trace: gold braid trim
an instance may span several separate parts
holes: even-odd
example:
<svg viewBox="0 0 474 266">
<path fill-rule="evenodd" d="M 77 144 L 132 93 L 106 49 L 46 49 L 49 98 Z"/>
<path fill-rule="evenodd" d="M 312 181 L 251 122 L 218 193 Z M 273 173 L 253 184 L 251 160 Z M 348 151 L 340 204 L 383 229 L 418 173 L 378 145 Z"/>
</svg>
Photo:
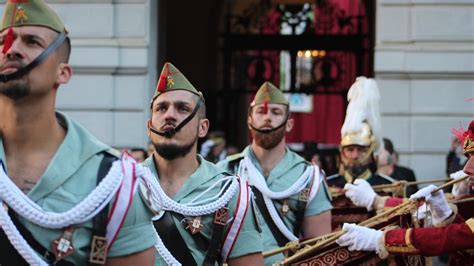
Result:
<svg viewBox="0 0 474 266">
<path fill-rule="evenodd" d="M 471 232 L 474 233 L 474 218 L 472 218 L 468 219 L 466 222 L 465 220 L 466 225 L 470 228 Z"/>
<path fill-rule="evenodd" d="M 411 241 L 412 228 L 410 228 L 406 230 L 405 237 L 405 246 L 391 246 L 385 245 L 385 249 L 390 253 L 403 253 L 416 254 L 420 252 L 416 247 L 414 247 Z"/>
</svg>

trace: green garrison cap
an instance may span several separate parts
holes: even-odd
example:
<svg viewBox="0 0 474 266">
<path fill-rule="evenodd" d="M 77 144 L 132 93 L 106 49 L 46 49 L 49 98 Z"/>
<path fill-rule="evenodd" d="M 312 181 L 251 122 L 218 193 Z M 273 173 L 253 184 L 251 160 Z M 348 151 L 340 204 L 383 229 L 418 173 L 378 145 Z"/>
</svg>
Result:
<svg viewBox="0 0 474 266">
<path fill-rule="evenodd" d="M 42 0 L 7 0 L 2 20 L 1 31 L 11 27 L 24 26 L 28 25 L 35 26 L 40 26 L 47 27 L 58 32 L 67 32 L 66 28 L 56 13 Z"/>
<path fill-rule="evenodd" d="M 177 90 L 183 90 L 188 91 L 204 99 L 202 93 L 195 88 L 186 78 L 175 66 L 170 63 L 165 63 L 161 73 L 159 79 L 154 96 L 153 95 L 152 102 L 160 95 L 166 92 Z"/>
<path fill-rule="evenodd" d="M 289 103 L 287 99 L 284 95 L 282 91 L 270 82 L 265 82 L 259 89 L 256 94 L 251 106 L 253 106 L 261 104 L 281 104 L 289 106 Z"/>
</svg>

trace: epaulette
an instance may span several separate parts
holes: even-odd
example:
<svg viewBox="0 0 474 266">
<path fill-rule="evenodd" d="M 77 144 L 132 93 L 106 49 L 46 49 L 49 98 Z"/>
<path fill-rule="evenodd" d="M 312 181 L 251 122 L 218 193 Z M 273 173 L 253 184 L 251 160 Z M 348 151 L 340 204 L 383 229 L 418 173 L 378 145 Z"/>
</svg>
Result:
<svg viewBox="0 0 474 266">
<path fill-rule="evenodd" d="M 115 157 L 120 158 L 121 154 L 119 150 L 112 148 L 108 148 L 110 149 L 105 150 L 105 152 Z"/>
<path fill-rule="evenodd" d="M 237 154 L 230 155 L 226 157 L 226 160 L 229 162 L 237 160 L 239 160 L 245 157 L 245 154 L 241 153 L 237 153 Z"/>
</svg>

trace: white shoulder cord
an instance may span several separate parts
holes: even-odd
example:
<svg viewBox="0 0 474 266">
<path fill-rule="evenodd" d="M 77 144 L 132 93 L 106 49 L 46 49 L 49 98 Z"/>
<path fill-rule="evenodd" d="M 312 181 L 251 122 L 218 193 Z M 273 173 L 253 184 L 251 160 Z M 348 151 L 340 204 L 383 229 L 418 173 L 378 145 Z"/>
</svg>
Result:
<svg viewBox="0 0 474 266">
<path fill-rule="evenodd" d="M 157 243 L 155 246 L 155 248 L 158 253 L 167 265 L 177 266 L 181 266 L 182 264 L 175 258 L 174 257 L 166 247 L 162 241 L 156 230 L 154 230 L 157 238 Z"/>
<path fill-rule="evenodd" d="M 72 224 L 79 224 L 87 221 L 91 219 L 107 205 L 118 189 L 123 179 L 123 174 L 121 168 L 121 161 L 113 162 L 112 167 L 107 175 L 91 193 L 77 205 L 70 210 L 60 213 L 45 211 L 38 205 L 30 199 L 14 184 L 0 167 L 0 199 L 8 204 L 8 206 L 14 210 L 21 216 L 27 220 L 42 227 L 54 229 L 67 227 Z"/>
<path fill-rule="evenodd" d="M 137 174 L 141 177 L 139 181 L 141 186 L 140 193 L 145 197 L 149 204 L 150 209 L 157 215 L 160 211 L 172 211 L 187 216 L 195 216 L 208 215 L 227 205 L 228 202 L 233 198 L 239 187 L 239 180 L 234 176 L 220 179 L 213 185 L 188 203 L 184 204 L 178 203 L 167 196 L 165 192 L 162 189 L 158 181 L 158 178 L 154 176 L 150 169 L 146 167 L 137 167 Z M 158 241 L 157 245 L 155 247 L 158 253 L 168 265 L 181 265 L 179 261 L 174 258 L 171 253 L 167 250 L 157 232 L 156 234 Z M 209 199 L 198 202 L 196 201 L 211 189 L 222 182 L 226 182 L 223 187 L 216 196 L 212 197 L 213 201 L 210 203 L 203 205 L 199 205 L 197 204 L 209 201 Z M 225 187 L 231 182 L 229 188 L 224 192 Z"/>
<path fill-rule="evenodd" d="M 232 182 L 227 190 L 215 201 L 204 205 L 194 206 L 193 201 L 184 204 L 178 203 L 167 196 L 159 184 L 158 180 L 147 167 L 141 167 L 137 169 L 137 173 L 143 177 L 140 181 L 144 182 L 145 187 L 151 192 L 149 196 L 152 204 L 152 211 L 158 213 L 163 210 L 167 211 L 171 211 L 182 214 L 186 216 L 195 216 L 208 215 L 227 205 L 228 202 L 232 199 L 239 188 L 239 182 L 236 176 L 232 176 Z M 223 178 L 216 181 L 219 183 L 224 182 L 227 180 Z"/>
<path fill-rule="evenodd" d="M 285 199 L 303 190 L 311 180 L 311 174 L 313 171 L 313 166 L 309 166 L 302 175 L 291 187 L 284 191 L 280 192 L 274 192 L 269 189 L 263 176 L 256 168 L 247 155 L 240 163 L 238 171 L 240 176 L 245 176 L 248 180 L 250 185 L 255 186 L 262 194 L 266 206 L 273 221 L 280 231 L 288 240 L 293 241 L 298 240 L 298 237 L 293 234 L 285 225 L 278 213 L 271 199 Z"/>
<path fill-rule="evenodd" d="M 0 166 L 0 201 L 5 203 L 16 212 L 27 220 L 42 227 L 54 229 L 63 228 L 73 224 L 78 224 L 83 223 L 91 219 L 107 205 L 116 193 L 121 184 L 123 179 L 122 166 L 123 161 L 115 161 L 107 175 L 89 195 L 77 205 L 70 210 L 60 213 L 46 211 L 30 199 L 14 184 Z M 3 206 L 0 210 L 0 225 L 14 247 L 27 262 L 34 265 L 47 265 L 28 244 L 18 231 Z"/>
<path fill-rule="evenodd" d="M 29 265 L 36 265 L 47 266 L 48 264 L 41 259 L 34 250 L 30 247 L 26 241 L 16 228 L 11 219 L 3 207 L 2 205 L 0 208 L 0 226 L 9 240 L 12 245 Z M 0 204 L 4 205 L 2 201 Z"/>
<path fill-rule="evenodd" d="M 257 169 L 250 159 L 247 155 L 240 163 L 238 172 L 240 176 L 246 176 L 251 186 L 255 186 L 262 194 L 272 199 L 285 199 L 293 195 L 302 191 L 307 185 L 311 181 L 313 169 L 312 165 L 307 167 L 305 171 L 298 179 L 294 184 L 284 191 L 278 192 L 271 191 L 268 187 L 265 179 L 261 173 Z"/>
</svg>

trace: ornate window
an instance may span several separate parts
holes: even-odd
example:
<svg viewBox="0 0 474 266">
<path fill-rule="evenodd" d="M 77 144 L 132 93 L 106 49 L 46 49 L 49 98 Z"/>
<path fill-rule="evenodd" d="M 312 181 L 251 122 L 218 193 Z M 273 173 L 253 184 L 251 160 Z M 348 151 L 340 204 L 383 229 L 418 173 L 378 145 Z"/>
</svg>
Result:
<svg viewBox="0 0 474 266">
<path fill-rule="evenodd" d="M 244 1 L 240 0 L 227 2 L 225 19 L 226 23 L 221 42 L 222 60 L 221 67 L 223 90 L 226 112 L 222 114 L 220 124 L 227 129 L 229 139 L 234 142 L 248 128 L 225 121 L 244 121 L 242 114 L 256 90 L 265 81 L 270 81 L 287 92 L 291 102 L 295 127 L 286 139 L 290 142 L 303 142 L 312 141 L 320 143 L 338 144 L 340 140 L 340 131 L 345 113 L 347 91 L 358 75 L 373 76 L 374 1 L 352 0 L 317 0 L 312 2 L 297 0 L 264 0 Z"/>
</svg>

